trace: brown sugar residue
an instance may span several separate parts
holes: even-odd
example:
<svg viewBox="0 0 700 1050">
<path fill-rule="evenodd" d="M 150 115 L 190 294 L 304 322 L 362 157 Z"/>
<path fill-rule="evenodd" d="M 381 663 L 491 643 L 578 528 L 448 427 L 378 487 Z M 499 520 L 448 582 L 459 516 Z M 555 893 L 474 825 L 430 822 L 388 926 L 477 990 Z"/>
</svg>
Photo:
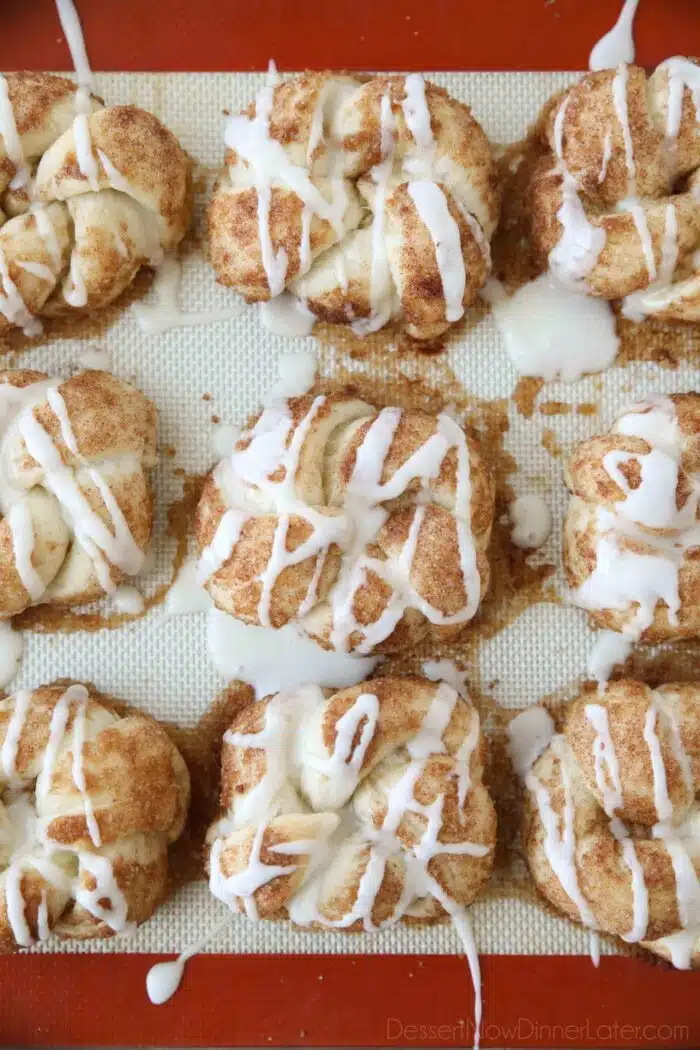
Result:
<svg viewBox="0 0 700 1050">
<path fill-rule="evenodd" d="M 541 444 L 550 455 L 554 458 L 561 458 L 563 454 L 562 446 L 559 443 L 555 433 L 551 428 L 544 428 L 541 440 Z"/>
<path fill-rule="evenodd" d="M 147 267 L 141 267 L 132 282 L 114 302 L 92 313 L 81 313 L 77 311 L 56 318 L 40 317 L 43 328 L 41 334 L 35 337 L 26 337 L 18 328 L 0 332 L 0 359 L 4 354 L 13 353 L 17 354 L 40 347 L 59 339 L 76 339 L 90 341 L 102 341 L 107 331 L 132 304 L 144 298 L 153 283 L 154 271 Z"/>
<path fill-rule="evenodd" d="M 526 418 L 532 418 L 534 412 L 536 400 L 545 383 L 544 379 L 540 377 L 528 376 L 522 376 L 518 380 L 511 396 L 511 399 L 520 415 Z"/>
<path fill-rule="evenodd" d="M 590 417 L 598 414 L 599 406 L 592 402 L 583 402 L 575 406 L 575 410 L 578 415 Z"/>
<path fill-rule="evenodd" d="M 184 477 L 183 495 L 169 506 L 167 514 L 168 520 L 167 535 L 177 542 L 169 580 L 157 587 L 153 594 L 144 597 L 144 609 L 137 613 L 116 613 L 106 616 L 98 610 L 92 609 L 81 611 L 47 603 L 29 608 L 11 620 L 15 628 L 35 631 L 41 633 L 87 631 L 92 632 L 104 629 L 114 630 L 125 624 L 142 618 L 152 609 L 162 604 L 175 581 L 187 554 L 189 532 L 204 481 L 203 477 L 194 475 Z"/>
<path fill-rule="evenodd" d="M 569 413 L 573 407 L 570 403 L 561 401 L 550 400 L 541 402 L 538 408 L 538 412 L 542 415 L 548 416 L 561 415 L 565 415 Z"/>
<path fill-rule="evenodd" d="M 205 878 L 203 850 L 207 829 L 218 814 L 221 754 L 224 733 L 239 710 L 254 700 L 253 689 L 242 683 L 234 683 L 219 695 L 194 727 L 188 728 L 165 722 L 165 728 L 184 757 L 191 778 L 191 803 L 184 832 L 170 850 L 170 885 L 171 891 L 189 882 Z"/>
</svg>

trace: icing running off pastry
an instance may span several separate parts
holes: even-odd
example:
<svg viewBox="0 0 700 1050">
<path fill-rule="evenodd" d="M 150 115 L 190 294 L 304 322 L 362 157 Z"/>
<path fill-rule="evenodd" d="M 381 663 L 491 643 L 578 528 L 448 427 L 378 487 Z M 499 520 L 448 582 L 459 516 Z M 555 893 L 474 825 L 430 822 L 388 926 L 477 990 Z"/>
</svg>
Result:
<svg viewBox="0 0 700 1050">
<path fill-rule="evenodd" d="M 182 280 L 182 262 L 173 256 L 166 256 L 157 266 L 153 285 L 154 301 L 134 303 L 133 310 L 141 330 L 148 334 L 159 334 L 176 328 L 234 320 L 241 316 L 241 309 L 237 307 L 206 311 L 185 311 L 180 308 L 179 302 L 180 288 Z"/>
<path fill-rule="evenodd" d="M 207 620 L 207 649 L 214 665 L 227 681 L 240 680 L 252 685 L 257 697 L 261 698 L 280 689 L 292 689 L 310 682 L 325 686 L 341 687 L 354 684 L 370 674 L 378 662 L 377 658 L 362 658 L 323 649 L 291 625 L 276 630 L 246 624 L 217 609 L 210 609 Z M 199 591 L 211 606 L 211 600 L 200 584 Z M 275 660 L 270 660 L 270 652 L 275 652 Z"/>
<path fill-rule="evenodd" d="M 479 719 L 472 704 L 445 682 L 436 683 L 419 725 L 405 744 L 407 753 L 391 777 L 379 772 L 375 787 L 368 757 L 370 745 L 383 747 L 379 714 L 385 702 L 369 682 L 353 691 L 352 703 L 335 722 L 335 739 L 323 744 L 329 701 L 316 686 L 277 694 L 265 701 L 263 721 L 257 732 L 242 732 L 234 726 L 226 732 L 224 743 L 245 766 L 248 749 L 264 757 L 264 768 L 234 795 L 231 807 L 210 831 L 210 890 L 233 910 L 242 909 L 252 919 L 265 918 L 258 892 L 281 877 L 296 880 L 285 905 L 292 923 L 372 932 L 393 925 L 406 915 L 421 914 L 428 900 L 436 901 L 452 919 L 472 969 L 476 999 L 477 1045 L 481 1014 L 479 963 L 465 906 L 449 894 L 432 860 L 442 856 L 476 859 L 489 856 L 493 845 L 469 839 L 468 798 L 482 775 L 473 764 L 480 737 Z M 437 755 L 453 767 L 448 783 L 454 778 L 462 831 L 445 840 L 440 830 L 447 817 L 448 789 L 439 789 L 431 803 L 419 803 L 417 795 Z M 349 899 L 341 905 L 336 918 L 328 914 L 328 895 L 335 899 L 329 880 L 340 878 L 344 887 L 351 875 L 334 874 L 336 863 L 352 865 L 352 857 L 363 858 Z M 374 910 L 391 871 L 400 882 L 390 908 L 377 920 Z M 244 834 L 251 843 L 233 872 L 228 867 L 229 835 L 237 842 Z M 262 853 L 268 827 L 278 836 L 285 820 L 291 821 L 290 832 L 270 849 L 279 855 L 279 863 Z M 384 793 L 380 819 L 359 800 L 366 789 Z M 448 726 L 460 725 L 459 736 L 445 743 Z M 408 819 L 416 829 L 409 843 L 403 829 Z"/>
<path fill-rule="evenodd" d="M 493 318 L 503 337 L 505 348 L 519 375 L 540 376 L 547 380 L 561 379 L 569 381 L 607 368 L 614 362 L 619 346 L 614 317 L 609 302 L 591 297 L 580 290 L 565 286 L 548 272 L 525 284 L 509 297 L 495 281 L 488 282 L 484 297 L 491 302 Z"/>
<path fill-rule="evenodd" d="M 619 17 L 614 27 L 601 38 L 592 49 L 589 59 L 589 69 L 593 71 L 607 69 L 616 66 L 620 63 L 633 63 L 635 56 L 635 52 L 633 36 L 633 26 L 639 0 L 625 0 Z"/>
</svg>

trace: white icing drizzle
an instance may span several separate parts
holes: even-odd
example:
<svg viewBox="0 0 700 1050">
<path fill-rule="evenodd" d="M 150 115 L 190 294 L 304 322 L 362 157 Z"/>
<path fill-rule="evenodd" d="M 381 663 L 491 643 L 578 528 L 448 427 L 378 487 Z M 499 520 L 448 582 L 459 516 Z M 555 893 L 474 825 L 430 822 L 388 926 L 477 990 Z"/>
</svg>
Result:
<svg viewBox="0 0 700 1050">
<path fill-rule="evenodd" d="M 371 272 L 370 283 L 370 316 L 352 321 L 352 329 L 356 334 L 364 336 L 382 328 L 390 318 L 391 308 L 380 295 L 380 290 L 390 281 L 389 266 L 385 234 L 385 204 L 393 168 L 395 145 L 395 125 L 389 95 L 383 95 L 380 104 L 380 137 L 381 147 L 379 163 L 372 168 L 369 174 L 375 186 L 373 207 Z"/>
<path fill-rule="evenodd" d="M 88 59 L 80 20 L 73 0 L 56 0 L 58 14 L 74 66 L 78 85 L 75 96 L 75 106 L 76 114 L 73 125 L 76 148 L 76 156 L 81 173 L 87 180 L 91 191 L 99 190 L 99 168 L 93 149 L 89 126 L 89 118 L 92 108 L 90 95 L 93 89 L 93 76 Z"/>
<path fill-rule="evenodd" d="M 39 601 L 45 590 L 45 584 L 33 564 L 32 559 L 35 543 L 35 537 L 33 523 L 27 500 L 11 504 L 6 515 L 12 537 L 15 566 L 21 581 L 33 602 Z"/>
<path fill-rule="evenodd" d="M 578 910 L 583 924 L 595 930 L 597 924 L 592 911 L 580 888 L 576 863 L 576 841 L 574 827 L 574 812 L 569 765 L 568 746 L 563 734 L 554 734 L 550 745 L 554 755 L 560 763 L 561 779 L 564 796 L 563 826 L 560 831 L 560 819 L 553 808 L 549 790 L 530 769 L 525 771 L 524 783 L 535 799 L 545 835 L 543 845 L 545 854 L 552 870 L 564 890 Z"/>
<path fill-rule="evenodd" d="M 298 613 L 299 620 L 317 604 L 317 589 L 326 552 L 335 543 L 344 551 L 339 576 L 329 595 L 332 648 L 345 652 L 357 630 L 365 636 L 354 650 L 363 655 L 392 632 L 408 607 L 420 610 L 433 624 L 466 623 L 476 612 L 480 596 L 480 582 L 470 518 L 471 484 L 468 445 L 462 428 L 444 412 L 437 417 L 435 433 L 405 461 L 386 483 L 381 484 L 384 463 L 403 413 L 398 409 L 383 409 L 375 418 L 358 449 L 353 473 L 347 487 L 342 514 L 326 515 L 297 498 L 294 486 L 303 446 L 325 399 L 318 395 L 302 420 L 295 427 L 285 402 L 268 405 L 249 434 L 250 443 L 219 464 L 214 475 L 229 506 L 200 561 L 198 576 L 203 583 L 231 559 L 245 521 L 259 513 L 261 497 L 276 512 L 277 518 L 270 556 L 259 577 L 261 585 L 256 617 L 262 626 L 270 626 L 270 608 L 273 589 L 282 571 L 314 555 L 317 559 L 312 579 Z M 426 508 L 424 502 L 416 506 L 408 536 L 398 558 L 383 561 L 366 553 L 388 516 L 381 503 L 399 497 L 415 479 L 421 479 L 429 503 L 430 482 L 438 477 L 443 460 L 452 448 L 457 452 L 456 491 L 454 501 L 460 564 L 465 590 L 465 607 L 447 616 L 429 604 L 412 586 L 411 570 Z M 353 601 L 369 570 L 391 585 L 392 596 L 374 624 L 361 625 L 356 618 Z M 312 527 L 312 532 L 293 552 L 287 549 L 286 538 L 292 514 L 303 517 Z M 272 474 L 283 477 L 273 482 Z"/>
<path fill-rule="evenodd" d="M 148 972 L 146 980 L 146 989 L 149 1000 L 154 1005 L 161 1005 L 169 1000 L 178 989 L 182 980 L 186 963 L 195 955 L 201 952 L 205 946 L 224 929 L 229 927 L 231 922 L 231 916 L 227 915 L 225 919 L 219 923 L 195 944 L 184 951 L 174 960 L 155 964 Z"/>
<path fill-rule="evenodd" d="M 31 691 L 22 691 L 13 696 L 13 709 L 0 753 L 0 794 L 5 786 L 19 792 L 5 797 L 4 802 L 13 830 L 13 849 L 5 874 L 5 898 L 8 918 L 15 939 L 20 946 L 29 947 L 34 941 L 25 913 L 25 901 L 22 886 L 25 870 L 32 867 L 47 884 L 73 897 L 93 915 L 105 922 L 117 933 L 128 928 L 126 899 L 118 885 L 109 858 L 99 853 L 69 849 L 52 842 L 46 832 L 47 819 L 38 816 L 51 790 L 56 764 L 66 748 L 66 732 L 72 713 L 73 719 L 70 747 L 72 754 L 71 776 L 82 801 L 88 829 L 94 848 L 101 847 L 100 835 L 85 777 L 84 752 L 89 695 L 84 686 L 76 684 L 68 687 L 59 698 L 52 711 L 48 736 L 35 786 L 36 802 L 22 789 L 25 777 L 19 775 L 16 766 L 18 750 L 30 712 L 33 695 Z M 48 886 L 43 886 L 37 918 L 37 932 L 40 940 L 46 939 L 50 932 Z M 78 874 L 72 878 L 53 859 L 65 853 L 75 853 L 78 860 Z M 93 876 L 96 885 L 90 891 L 81 883 L 84 871 Z"/>
<path fill-rule="evenodd" d="M 22 658 L 24 646 L 22 635 L 14 631 L 8 621 L 0 620 L 0 688 L 4 688 L 17 674 Z"/>
<path fill-rule="evenodd" d="M 646 233 L 646 242 L 643 239 L 644 251 L 651 282 L 647 287 L 632 293 L 623 299 L 623 314 L 632 320 L 641 321 L 647 315 L 657 293 L 669 288 L 672 283 L 677 263 L 679 250 L 678 241 L 678 224 L 675 204 L 671 202 L 666 205 L 661 263 L 657 274 L 654 259 L 653 248 L 643 207 L 639 204 L 644 225 L 641 229 L 635 217 L 641 237 L 644 229 Z M 649 269 L 649 256 L 654 265 Z"/>
<path fill-rule="evenodd" d="M 636 167 L 633 150 L 633 145 L 629 120 L 627 95 L 629 76 L 628 66 L 622 61 L 618 67 L 612 82 L 612 93 L 614 109 L 622 131 L 630 190 L 633 195 L 635 185 Z"/>
<path fill-rule="evenodd" d="M 15 694 L 12 714 L 6 732 L 0 753 L 0 764 L 4 778 L 13 786 L 17 786 L 22 782 L 17 774 L 16 763 L 18 750 L 21 737 L 30 707 L 32 692 L 28 690 L 22 690 Z"/>
<path fill-rule="evenodd" d="M 555 725 L 549 713 L 544 707 L 535 706 L 520 713 L 509 722 L 507 728 L 509 754 L 516 774 L 523 779 L 531 770 L 533 765 L 551 742 L 556 732 Z"/>
<path fill-rule="evenodd" d="M 150 335 L 157 334 L 176 328 L 233 320 L 242 314 L 242 307 L 225 308 L 209 311 L 183 311 L 179 305 L 179 296 L 182 279 L 182 264 L 178 258 L 168 255 L 157 266 L 153 284 L 154 302 L 134 303 L 133 310 L 141 330 Z"/>
<path fill-rule="evenodd" d="M 297 733 L 325 702 L 319 690 L 308 688 L 303 695 L 279 694 L 267 702 L 262 729 L 250 735 L 229 730 L 224 738 L 228 745 L 265 751 L 265 772 L 257 785 L 242 798 L 237 798 L 220 824 L 210 857 L 210 889 L 233 910 L 240 901 L 250 918 L 258 918 L 254 894 L 273 879 L 295 871 L 296 864 L 264 864 L 259 855 L 268 820 L 286 810 L 285 793 L 292 792 L 292 813 L 299 804 L 296 792 L 299 785 L 315 811 L 341 810 L 325 831 L 346 836 L 349 812 L 343 809 L 362 779 L 362 765 L 378 724 L 379 706 L 376 695 L 363 691 L 336 722 L 333 744 L 324 746 L 325 758 L 294 742 Z M 374 931 L 396 923 L 415 900 L 429 894 L 435 897 L 451 916 L 467 954 L 475 988 L 477 1040 L 481 1016 L 480 977 L 478 958 L 465 909 L 454 901 L 427 871 L 432 858 L 441 853 L 485 857 L 489 847 L 473 842 L 449 843 L 439 842 L 444 796 L 440 794 L 431 805 L 423 805 L 414 798 L 414 788 L 431 754 L 446 752 L 442 737 L 461 698 L 448 683 L 439 682 L 418 733 L 406 743 L 410 759 L 401 776 L 387 792 L 385 816 L 380 830 L 361 822 L 354 839 L 370 848 L 352 908 L 339 919 L 329 920 L 318 911 L 321 880 L 320 862 L 328 853 L 327 833 L 320 840 L 283 843 L 276 848 L 285 856 L 309 854 L 309 872 L 288 904 L 290 918 L 299 926 L 317 922 L 327 927 L 348 928 L 359 922 L 366 931 Z M 391 915 L 376 924 L 372 913 L 389 858 L 399 854 L 405 862 L 404 885 Z M 220 862 L 226 833 L 258 821 L 245 870 L 224 877 Z M 470 782 L 469 765 L 479 737 L 479 718 L 472 708 L 470 729 L 456 755 L 460 807 L 464 806 Z M 395 836 L 405 814 L 411 812 L 425 817 L 424 834 L 411 850 L 400 846 Z"/>
<path fill-rule="evenodd" d="M 3 141 L 4 150 L 9 160 L 14 164 L 16 170 L 9 187 L 13 189 L 21 188 L 26 185 L 30 178 L 30 169 L 26 163 L 21 140 L 17 127 L 14 113 L 9 94 L 8 86 L 6 78 L 0 74 L 0 135 Z"/>
<path fill-rule="evenodd" d="M 30 454 L 44 471 L 43 484 L 58 500 L 69 519 L 78 540 L 92 559 L 101 585 L 108 592 L 114 591 L 114 586 L 106 559 L 127 574 L 133 575 L 139 572 L 143 562 L 144 554 L 135 542 L 122 511 L 100 471 L 83 459 L 79 452 L 64 400 L 57 385 L 47 387 L 37 383 L 59 422 L 62 440 L 70 451 L 80 462 L 100 494 L 111 520 L 113 533 L 91 506 L 77 479 L 74 469 L 65 465 L 60 453 L 47 432 L 34 415 L 34 407 L 32 400 L 17 418 L 17 425 Z M 25 552 L 25 568 L 30 553 Z"/>
<path fill-rule="evenodd" d="M 606 234 L 604 228 L 594 226 L 588 219 L 578 193 L 577 182 L 565 163 L 563 149 L 564 125 L 570 98 L 567 94 L 557 112 L 554 125 L 554 143 L 557 162 L 557 170 L 561 177 L 562 202 L 556 216 L 562 227 L 562 236 L 549 254 L 549 269 L 566 286 L 586 291 L 585 279 L 593 269 L 605 244 Z"/>
<path fill-rule="evenodd" d="M 687 502 L 679 509 L 675 506 L 682 447 L 674 403 L 667 397 L 651 397 L 633 407 L 616 421 L 613 432 L 641 438 L 651 447 L 647 453 L 628 453 L 614 450 L 603 457 L 603 467 L 624 493 L 623 498 L 614 504 L 614 509 L 599 506 L 596 510 L 596 563 L 593 571 L 573 594 L 574 602 L 586 609 L 626 611 L 635 602 L 638 610 L 622 630 L 627 641 L 614 645 L 607 633 L 602 633 L 593 661 L 601 677 L 618 659 L 626 657 L 630 647 L 653 621 L 657 602 L 667 603 L 669 619 L 676 623 L 680 607 L 679 572 L 686 550 L 698 544 L 698 531 L 695 522 L 700 496 L 700 486 L 695 481 Z M 640 485 L 631 490 L 619 464 L 636 460 L 640 468 Z M 621 540 L 642 542 L 651 549 L 648 554 L 622 548 Z"/>
<path fill-rule="evenodd" d="M 623 792 L 618 761 L 610 733 L 607 707 L 599 704 L 586 704 L 585 713 L 595 732 L 593 748 L 595 773 L 597 786 L 603 797 L 603 807 L 608 817 L 613 818 L 617 810 L 623 808 Z"/>
<path fill-rule="evenodd" d="M 639 0 L 625 0 L 619 17 L 613 28 L 604 35 L 596 44 L 591 51 L 589 59 L 589 69 L 595 71 L 612 68 L 621 63 L 633 63 L 635 56 L 635 52 L 633 36 L 633 24 Z"/>
<path fill-rule="evenodd" d="M 681 124 L 684 94 L 686 89 L 690 92 L 696 114 L 696 119 L 700 120 L 700 66 L 686 58 L 676 56 L 665 61 L 657 68 L 666 70 L 668 79 L 666 138 L 669 145 L 672 149 L 678 136 Z"/>
<path fill-rule="evenodd" d="M 450 213 L 445 195 L 441 187 L 435 182 L 425 180 L 418 182 L 409 182 L 408 192 L 416 208 L 420 219 L 427 228 L 433 242 L 438 269 L 442 284 L 445 301 L 445 314 L 447 322 L 454 323 L 464 315 L 463 301 L 466 284 L 466 272 L 462 250 L 459 227 Z"/>
<path fill-rule="evenodd" d="M 40 334 L 42 330 L 41 323 L 29 311 L 18 289 L 11 277 L 3 247 L 0 244 L 0 279 L 3 294 L 0 294 L 0 311 L 11 324 L 21 328 L 24 335 L 28 337 L 34 337 Z"/>
<path fill-rule="evenodd" d="M 603 155 L 600 172 L 598 178 L 598 183 L 601 184 L 605 181 L 608 165 L 612 155 L 612 132 L 609 127 L 604 138 Z"/>
</svg>

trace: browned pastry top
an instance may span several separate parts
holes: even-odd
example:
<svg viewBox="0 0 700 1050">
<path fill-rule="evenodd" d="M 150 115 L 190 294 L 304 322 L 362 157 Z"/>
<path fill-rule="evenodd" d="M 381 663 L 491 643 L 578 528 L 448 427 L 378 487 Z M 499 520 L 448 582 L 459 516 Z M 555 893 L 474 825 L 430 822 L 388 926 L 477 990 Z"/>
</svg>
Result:
<svg viewBox="0 0 700 1050">
<path fill-rule="evenodd" d="M 110 936 L 148 919 L 166 894 L 168 870 L 167 849 L 183 829 L 189 801 L 189 776 L 183 759 L 163 729 L 151 717 L 132 711 L 121 715 L 93 689 L 75 684 L 46 686 L 21 692 L 0 702 L 0 951 L 23 947 L 52 933 L 81 939 Z"/>
</svg>

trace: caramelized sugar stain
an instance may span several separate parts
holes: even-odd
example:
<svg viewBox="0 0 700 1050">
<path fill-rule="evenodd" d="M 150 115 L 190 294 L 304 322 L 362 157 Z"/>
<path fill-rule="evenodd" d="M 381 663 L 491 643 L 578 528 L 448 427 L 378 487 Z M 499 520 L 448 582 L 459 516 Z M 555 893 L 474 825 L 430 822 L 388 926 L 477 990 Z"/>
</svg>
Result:
<svg viewBox="0 0 700 1050">
<path fill-rule="evenodd" d="M 532 418 L 535 408 L 536 400 L 545 383 L 544 379 L 540 377 L 521 376 L 518 380 L 511 396 L 511 399 L 520 415 L 526 418 Z"/>
<path fill-rule="evenodd" d="M 184 833 L 170 850 L 170 892 L 189 882 L 205 878 L 203 850 L 207 829 L 218 814 L 221 753 L 224 733 L 240 709 L 255 700 L 252 687 L 236 681 L 221 693 L 194 727 L 183 727 L 173 723 L 164 723 L 165 728 L 185 759 L 191 778 L 191 804 Z"/>
<path fill-rule="evenodd" d="M 88 341 L 99 341 L 104 338 L 107 331 L 132 304 L 144 298 L 153 283 L 154 271 L 147 267 L 141 267 L 129 287 L 112 303 L 92 313 L 73 313 L 56 318 L 41 317 L 43 332 L 35 337 L 27 337 L 18 328 L 0 333 L 0 359 L 5 354 L 17 354 L 42 347 L 49 343 L 61 339 L 78 339 Z"/>
<path fill-rule="evenodd" d="M 13 627 L 44 633 L 59 631 L 69 632 L 80 631 L 92 632 L 104 629 L 114 630 L 126 623 L 141 619 L 153 608 L 162 604 L 175 581 L 187 554 L 189 532 L 204 481 L 201 476 L 183 476 L 183 496 L 172 502 L 167 511 L 168 522 L 167 535 L 177 542 L 169 580 L 157 587 L 153 594 L 144 597 L 144 609 L 137 613 L 116 613 L 106 616 L 98 610 L 81 611 L 48 604 L 31 607 L 12 619 Z"/>
<path fill-rule="evenodd" d="M 561 458 L 563 454 L 563 450 L 558 440 L 554 431 L 550 428 L 544 428 L 541 440 L 541 444 L 550 455 L 554 458 Z"/>
</svg>

